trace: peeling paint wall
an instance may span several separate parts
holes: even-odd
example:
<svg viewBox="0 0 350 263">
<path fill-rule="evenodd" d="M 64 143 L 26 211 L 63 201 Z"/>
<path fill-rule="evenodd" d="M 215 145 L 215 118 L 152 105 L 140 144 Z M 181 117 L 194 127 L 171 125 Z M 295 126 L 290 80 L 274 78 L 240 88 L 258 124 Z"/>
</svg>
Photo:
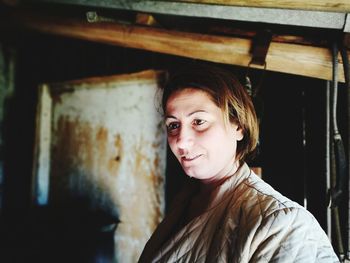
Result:
<svg viewBox="0 0 350 263">
<path fill-rule="evenodd" d="M 48 194 L 48 204 L 61 205 L 76 200 L 85 200 L 91 209 L 100 209 L 107 211 L 120 220 L 115 232 L 115 262 L 136 262 L 147 240 L 164 215 L 165 198 L 164 194 L 166 151 L 166 137 L 162 117 L 157 108 L 158 103 L 157 90 L 160 73 L 152 70 L 133 74 L 48 85 L 50 96 L 41 96 L 42 100 L 49 100 L 48 104 L 42 102 L 39 108 L 38 127 L 49 126 L 50 135 L 42 129 L 38 129 L 36 158 L 34 199 Z M 40 144 L 45 144 L 44 136 L 48 147 L 39 149 Z M 40 172 L 40 167 L 46 166 L 50 168 Z"/>
</svg>

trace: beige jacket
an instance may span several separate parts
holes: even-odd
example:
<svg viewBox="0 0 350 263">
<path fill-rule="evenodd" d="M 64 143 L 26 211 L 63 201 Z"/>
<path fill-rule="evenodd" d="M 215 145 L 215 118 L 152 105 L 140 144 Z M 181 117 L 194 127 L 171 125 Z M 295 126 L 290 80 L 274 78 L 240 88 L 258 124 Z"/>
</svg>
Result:
<svg viewBox="0 0 350 263">
<path fill-rule="evenodd" d="M 171 211 L 157 228 L 146 245 L 138 263 L 159 262 L 186 262 L 190 263 L 199 262 L 230 262 L 234 263 L 257 262 L 299 262 L 308 263 L 339 262 L 327 236 L 312 214 L 298 204 L 283 196 L 253 173 L 245 163 L 234 175 L 223 183 L 212 195 L 210 204 L 207 211 L 176 231 L 193 192 L 193 182 L 186 186 L 184 190 L 177 196 L 174 206 Z"/>
</svg>

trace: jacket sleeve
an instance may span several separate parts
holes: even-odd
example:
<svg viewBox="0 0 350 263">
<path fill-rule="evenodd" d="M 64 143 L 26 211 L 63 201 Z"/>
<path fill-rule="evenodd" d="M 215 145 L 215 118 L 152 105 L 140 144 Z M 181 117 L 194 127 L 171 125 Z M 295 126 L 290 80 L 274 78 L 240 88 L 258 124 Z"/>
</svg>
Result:
<svg viewBox="0 0 350 263">
<path fill-rule="evenodd" d="M 252 238 L 251 249 L 250 248 L 251 256 L 249 262 L 275 262 L 286 263 L 290 262 L 297 263 L 309 263 L 313 262 L 322 263 L 326 263 L 340 262 L 333 249 L 328 237 L 312 214 L 303 208 L 294 207 L 292 208 L 283 208 L 263 217 Z"/>
</svg>

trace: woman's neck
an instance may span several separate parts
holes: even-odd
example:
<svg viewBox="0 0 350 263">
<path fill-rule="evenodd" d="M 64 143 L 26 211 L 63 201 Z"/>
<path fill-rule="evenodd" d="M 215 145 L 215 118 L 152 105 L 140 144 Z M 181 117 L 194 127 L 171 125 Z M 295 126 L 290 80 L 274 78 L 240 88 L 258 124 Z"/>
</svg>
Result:
<svg viewBox="0 0 350 263">
<path fill-rule="evenodd" d="M 232 165 L 227 170 L 227 172 L 224 172 L 223 175 L 218 178 L 217 177 L 208 179 L 200 180 L 200 194 L 209 194 L 215 189 L 222 184 L 229 178 L 238 170 L 239 166 L 239 161 L 236 161 L 232 163 Z"/>
</svg>

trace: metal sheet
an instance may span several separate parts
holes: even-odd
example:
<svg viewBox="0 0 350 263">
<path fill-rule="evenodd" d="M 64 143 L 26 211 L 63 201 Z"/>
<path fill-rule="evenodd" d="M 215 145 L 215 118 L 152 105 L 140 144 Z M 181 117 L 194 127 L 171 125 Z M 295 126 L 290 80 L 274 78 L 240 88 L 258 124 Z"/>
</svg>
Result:
<svg viewBox="0 0 350 263">
<path fill-rule="evenodd" d="M 350 33 L 350 15 L 349 12 L 346 16 L 346 19 L 344 25 L 344 29 L 343 31 L 347 33 Z"/>
<path fill-rule="evenodd" d="M 120 220 L 115 233 L 115 257 L 117 262 L 136 262 L 146 242 L 156 226 L 164 215 L 164 192 L 166 149 L 166 138 L 162 123 L 162 117 L 157 108 L 158 103 L 157 90 L 160 72 L 146 71 L 140 73 L 102 78 L 97 78 L 58 84 L 42 85 L 41 90 L 41 98 L 38 115 L 38 129 L 34 178 L 36 187 L 33 191 L 34 198 L 38 204 L 60 205 L 83 199 L 91 209 L 101 209 L 110 213 Z"/>
<path fill-rule="evenodd" d="M 146 12 L 162 14 L 186 16 L 223 19 L 254 22 L 258 22 L 284 25 L 301 26 L 331 29 L 343 29 L 345 21 L 346 11 L 342 12 L 331 12 L 304 10 L 269 8 L 247 7 L 212 4 L 188 3 L 171 1 L 151 0 L 146 1 L 134 0 L 105 0 L 101 1 L 73 0 L 27 0 L 30 2 L 42 2 L 63 4 L 78 5 L 89 7 L 106 8 Z"/>
</svg>

